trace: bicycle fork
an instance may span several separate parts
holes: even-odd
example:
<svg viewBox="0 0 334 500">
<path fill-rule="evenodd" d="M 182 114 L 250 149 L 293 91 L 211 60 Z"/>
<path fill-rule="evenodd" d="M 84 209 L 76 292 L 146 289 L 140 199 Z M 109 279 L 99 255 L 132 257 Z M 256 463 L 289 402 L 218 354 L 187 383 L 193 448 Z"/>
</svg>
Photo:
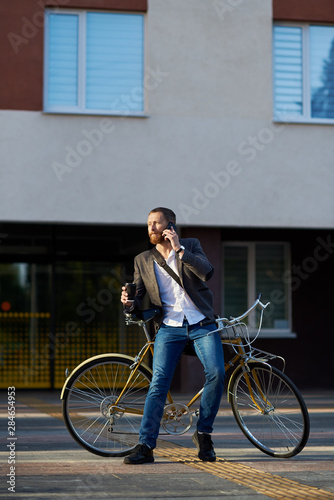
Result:
<svg viewBox="0 0 334 500">
<path fill-rule="evenodd" d="M 263 415 L 267 415 L 274 410 L 274 406 L 268 401 L 268 396 L 264 393 L 263 389 L 266 390 L 262 385 L 259 379 L 258 373 L 256 368 L 252 368 L 246 363 L 243 362 L 241 363 L 249 393 L 254 405 Z M 271 368 L 269 364 L 265 363 L 269 368 Z M 253 379 L 254 384 L 251 383 Z"/>
</svg>

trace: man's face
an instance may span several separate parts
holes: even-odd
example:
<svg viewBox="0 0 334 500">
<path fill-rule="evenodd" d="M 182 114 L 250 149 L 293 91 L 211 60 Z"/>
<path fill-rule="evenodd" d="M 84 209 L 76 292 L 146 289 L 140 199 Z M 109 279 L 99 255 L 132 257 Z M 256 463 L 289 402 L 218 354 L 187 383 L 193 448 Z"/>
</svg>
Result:
<svg viewBox="0 0 334 500">
<path fill-rule="evenodd" d="M 164 238 L 162 234 L 163 230 L 167 228 L 168 222 L 164 216 L 162 212 L 156 212 L 154 213 L 150 213 L 147 221 L 149 238 L 151 243 L 155 245 L 164 241 Z"/>
</svg>

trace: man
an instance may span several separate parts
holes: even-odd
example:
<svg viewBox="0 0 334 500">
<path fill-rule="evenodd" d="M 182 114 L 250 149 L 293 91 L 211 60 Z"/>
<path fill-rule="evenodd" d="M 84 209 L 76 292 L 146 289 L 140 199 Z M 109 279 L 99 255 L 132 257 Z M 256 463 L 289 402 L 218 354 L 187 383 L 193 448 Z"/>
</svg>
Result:
<svg viewBox="0 0 334 500">
<path fill-rule="evenodd" d="M 201 322 L 214 319 L 212 294 L 204 282 L 212 277 L 214 270 L 205 255 L 198 240 L 193 238 L 179 240 L 175 225 L 176 219 L 174 212 L 167 208 L 159 207 L 149 213 L 147 224 L 150 241 L 160 254 L 160 260 L 167 264 L 177 276 L 172 276 L 159 264 L 151 251 L 146 251 L 138 255 L 134 261 L 134 282 L 136 286 L 136 294 L 134 302 L 128 301 L 128 296 L 123 286 L 121 301 L 130 310 L 140 307 L 143 297 L 147 293 L 153 306 L 161 307 L 163 312 L 158 331 L 155 338 L 153 365 L 153 375 L 146 401 L 139 436 L 139 443 L 133 452 L 123 460 L 126 464 L 138 464 L 154 462 L 153 449 L 155 448 L 167 395 L 175 369 L 184 348 L 188 342 L 192 345 L 203 366 L 206 379 L 201 400 L 197 429 L 192 439 L 199 451 L 199 459 L 206 461 L 216 461 L 211 435 L 214 420 L 218 411 L 222 395 L 225 375 L 222 343 L 218 332 L 213 332 L 216 328 L 215 323 L 201 326 Z"/>
</svg>

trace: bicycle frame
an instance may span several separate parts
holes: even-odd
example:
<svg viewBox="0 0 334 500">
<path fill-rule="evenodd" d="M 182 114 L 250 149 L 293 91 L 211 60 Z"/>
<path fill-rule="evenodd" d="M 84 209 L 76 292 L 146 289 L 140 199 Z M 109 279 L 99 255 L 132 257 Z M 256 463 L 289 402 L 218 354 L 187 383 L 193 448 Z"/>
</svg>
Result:
<svg viewBox="0 0 334 500">
<path fill-rule="evenodd" d="M 232 367 L 236 366 L 229 379 L 227 394 L 228 403 L 230 400 L 230 387 L 233 381 L 234 375 L 241 365 L 243 372 L 249 372 L 248 362 L 255 361 L 247 354 L 240 338 L 234 339 L 222 340 L 222 344 L 232 345 L 233 344 L 237 347 L 237 352 L 235 356 L 225 364 L 225 373 L 229 372 Z M 143 328 L 147 342 L 135 358 L 133 365 L 133 369 L 121 393 L 113 405 L 114 409 L 121 409 L 116 406 L 121 399 L 126 390 L 127 386 L 135 375 L 138 368 L 142 363 L 147 353 L 154 354 L 154 342 L 151 338 L 146 324 L 151 320 L 132 321 L 130 314 L 126 319 L 126 324 L 132 324 L 134 323 Z M 228 319 L 226 318 L 219 318 L 215 321 L 218 323 L 218 331 L 224 328 L 226 324 L 233 327 L 247 316 L 259 305 L 263 311 L 269 304 L 262 304 L 259 296 L 254 303 L 241 317 Z M 262 412 L 263 410 L 257 402 L 254 396 L 252 387 L 248 376 L 246 374 L 247 385 L 254 405 Z M 190 410 L 193 405 L 201 396 L 203 392 L 203 386 L 191 399 L 186 405 Z M 173 399 L 170 391 L 168 391 L 167 398 L 169 404 L 173 404 Z M 264 402 L 268 402 L 261 390 L 261 396 Z M 260 388 L 256 373 L 255 375 L 257 384 Z M 272 358 L 277 356 L 266 353 Z M 128 408 L 127 412 L 132 412 Z"/>
</svg>

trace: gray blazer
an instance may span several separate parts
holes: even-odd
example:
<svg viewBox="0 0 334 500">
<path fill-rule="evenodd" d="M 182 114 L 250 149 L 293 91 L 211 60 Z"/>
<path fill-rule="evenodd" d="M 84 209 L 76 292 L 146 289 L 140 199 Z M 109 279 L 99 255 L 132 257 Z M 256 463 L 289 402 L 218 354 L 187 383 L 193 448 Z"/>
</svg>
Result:
<svg viewBox="0 0 334 500">
<path fill-rule="evenodd" d="M 214 275 L 214 270 L 204 253 L 198 240 L 194 238 L 189 238 L 185 239 L 180 239 L 180 244 L 185 247 L 184 253 L 181 260 L 176 254 L 179 275 L 183 286 L 185 290 L 198 309 L 209 319 L 214 319 L 213 301 L 212 293 L 204 282 L 210 279 Z M 162 307 L 162 305 L 154 268 L 154 259 L 149 249 L 135 257 L 134 262 L 134 282 L 136 285 L 136 295 L 134 303 L 134 308 L 140 308 L 143 299 L 146 293 L 148 294 L 152 307 Z M 161 317 L 159 324 L 163 321 Z"/>
</svg>

